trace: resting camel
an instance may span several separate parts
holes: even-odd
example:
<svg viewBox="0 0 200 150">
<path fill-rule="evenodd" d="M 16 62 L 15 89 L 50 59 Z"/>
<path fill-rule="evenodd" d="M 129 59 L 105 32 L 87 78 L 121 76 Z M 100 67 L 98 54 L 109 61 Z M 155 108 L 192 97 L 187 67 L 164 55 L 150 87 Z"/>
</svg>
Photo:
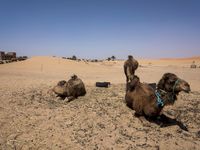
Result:
<svg viewBox="0 0 200 150">
<path fill-rule="evenodd" d="M 87 93 L 86 92 L 85 86 L 82 80 L 75 75 L 73 75 L 69 81 L 68 79 L 67 83 L 65 80 L 59 81 L 57 85 L 53 88 L 53 92 L 58 96 L 64 99 L 67 98 L 69 102 L 70 101 L 78 97 L 79 96 L 83 96 Z"/>
<path fill-rule="evenodd" d="M 134 59 L 133 56 L 129 55 L 127 60 L 125 61 L 124 66 L 124 72 L 126 76 L 126 83 L 127 83 L 132 80 L 135 74 L 135 70 L 138 68 L 138 64 L 137 60 Z"/>
<path fill-rule="evenodd" d="M 139 79 L 136 75 L 129 84 L 128 82 L 128 88 L 126 93 L 125 98 L 127 105 L 128 106 L 134 110 L 135 110 L 135 115 L 139 117 L 141 116 L 152 117 L 156 117 L 160 115 L 163 108 L 167 105 L 173 105 L 176 100 L 177 100 L 177 96 L 179 92 L 183 91 L 188 93 L 190 90 L 190 86 L 187 82 L 182 79 L 178 78 L 175 74 L 169 73 L 165 73 L 159 82 L 156 90 L 153 89 L 150 85 L 143 83 L 141 83 Z"/>
</svg>

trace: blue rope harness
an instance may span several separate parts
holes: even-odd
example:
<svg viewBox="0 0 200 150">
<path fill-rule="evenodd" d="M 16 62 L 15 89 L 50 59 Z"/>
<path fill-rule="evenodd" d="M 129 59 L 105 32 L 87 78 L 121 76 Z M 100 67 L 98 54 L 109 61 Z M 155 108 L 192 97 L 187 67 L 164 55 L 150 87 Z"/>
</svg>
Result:
<svg viewBox="0 0 200 150">
<path fill-rule="evenodd" d="M 157 106 L 162 108 L 163 106 L 164 108 L 164 102 L 162 98 L 161 97 L 160 93 L 159 93 L 156 89 L 155 94 L 157 98 Z M 173 87 L 173 92 L 172 90 L 173 94 L 174 96 L 175 89 L 179 81 L 179 79 L 177 79 Z M 173 97 L 172 98 L 173 100 Z"/>
<path fill-rule="evenodd" d="M 164 107 L 164 103 L 159 92 L 158 92 L 156 89 L 155 94 L 157 98 L 157 106 L 160 107 Z"/>
<path fill-rule="evenodd" d="M 173 93 L 174 95 L 175 89 L 179 81 L 179 79 L 177 79 L 173 87 Z"/>
</svg>

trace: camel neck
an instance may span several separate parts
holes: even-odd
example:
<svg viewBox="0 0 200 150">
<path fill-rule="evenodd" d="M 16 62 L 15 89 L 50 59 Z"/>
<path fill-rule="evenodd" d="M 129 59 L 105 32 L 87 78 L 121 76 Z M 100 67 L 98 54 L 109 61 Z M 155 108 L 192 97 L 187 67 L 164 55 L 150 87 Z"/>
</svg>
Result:
<svg viewBox="0 0 200 150">
<path fill-rule="evenodd" d="M 174 104 L 175 100 L 176 102 L 177 97 L 175 93 L 173 92 L 167 92 L 163 90 L 160 90 L 160 89 L 156 91 L 159 93 L 162 100 L 164 104 L 165 105 L 169 105 Z"/>
</svg>

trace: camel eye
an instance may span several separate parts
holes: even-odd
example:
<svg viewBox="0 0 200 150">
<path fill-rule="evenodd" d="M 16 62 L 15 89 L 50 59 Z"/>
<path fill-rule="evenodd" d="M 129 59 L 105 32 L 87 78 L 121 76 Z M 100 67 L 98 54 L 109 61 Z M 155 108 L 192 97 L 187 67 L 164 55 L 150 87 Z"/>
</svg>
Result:
<svg viewBox="0 0 200 150">
<path fill-rule="evenodd" d="M 186 87 L 190 85 L 188 83 L 184 83 L 184 87 L 185 85 Z"/>
<path fill-rule="evenodd" d="M 174 80 L 169 80 L 169 83 L 174 83 L 176 81 Z"/>
</svg>

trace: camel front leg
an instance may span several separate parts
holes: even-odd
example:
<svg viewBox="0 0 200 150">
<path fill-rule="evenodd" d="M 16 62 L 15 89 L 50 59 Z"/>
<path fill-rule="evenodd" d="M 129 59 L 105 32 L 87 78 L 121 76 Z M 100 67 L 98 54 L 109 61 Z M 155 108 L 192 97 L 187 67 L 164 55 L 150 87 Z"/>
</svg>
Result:
<svg viewBox="0 0 200 150">
<path fill-rule="evenodd" d="M 75 97 L 71 96 L 67 97 L 63 100 L 69 102 L 75 99 Z"/>
</svg>

